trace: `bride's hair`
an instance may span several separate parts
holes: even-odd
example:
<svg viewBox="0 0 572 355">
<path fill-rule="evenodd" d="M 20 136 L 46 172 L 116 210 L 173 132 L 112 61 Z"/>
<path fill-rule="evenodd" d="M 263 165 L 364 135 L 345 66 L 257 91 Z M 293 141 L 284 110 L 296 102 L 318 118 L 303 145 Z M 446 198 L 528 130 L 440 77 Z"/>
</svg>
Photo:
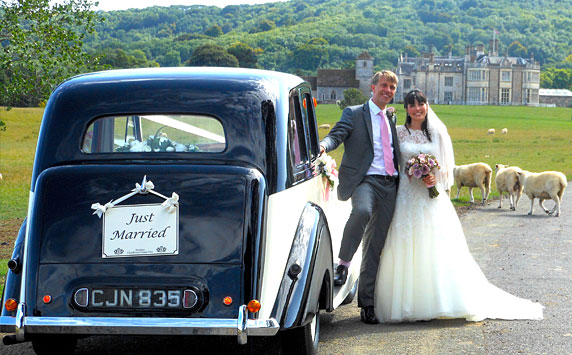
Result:
<svg viewBox="0 0 572 355">
<path fill-rule="evenodd" d="M 404 107 L 406 111 L 409 105 L 415 105 L 415 102 L 427 104 L 427 99 L 425 95 L 418 89 L 414 89 L 409 92 L 404 98 Z M 428 128 L 428 120 L 426 115 L 421 127 L 422 131 L 427 138 L 431 141 L 431 135 Z M 411 123 L 411 118 L 407 112 L 406 117 L 406 122 L 405 127 L 410 134 L 409 127 Z"/>
</svg>

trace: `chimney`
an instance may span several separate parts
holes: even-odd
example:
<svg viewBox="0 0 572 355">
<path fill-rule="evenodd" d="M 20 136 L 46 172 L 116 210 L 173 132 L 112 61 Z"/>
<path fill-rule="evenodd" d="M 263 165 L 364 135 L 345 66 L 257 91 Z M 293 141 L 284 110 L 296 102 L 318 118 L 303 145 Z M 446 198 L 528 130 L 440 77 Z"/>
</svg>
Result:
<svg viewBox="0 0 572 355">
<path fill-rule="evenodd" d="M 484 54 L 484 45 L 482 44 L 478 44 L 477 47 L 476 51 L 476 55 L 477 57 Z"/>
</svg>

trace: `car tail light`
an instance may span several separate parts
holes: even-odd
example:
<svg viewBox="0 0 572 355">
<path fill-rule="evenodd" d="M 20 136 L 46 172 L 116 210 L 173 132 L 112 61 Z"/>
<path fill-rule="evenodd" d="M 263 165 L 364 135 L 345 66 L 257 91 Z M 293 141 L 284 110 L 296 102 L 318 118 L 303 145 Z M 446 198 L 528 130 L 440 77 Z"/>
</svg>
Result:
<svg viewBox="0 0 572 355">
<path fill-rule="evenodd" d="M 317 107 L 318 103 L 317 104 L 317 100 L 314 96 L 313 98 L 313 103 L 314 107 Z"/>
<path fill-rule="evenodd" d="M 78 306 L 83 307 L 87 307 L 88 305 L 89 294 L 87 288 L 80 288 L 75 292 L 74 297 L 74 301 Z"/>
<path fill-rule="evenodd" d="M 255 313 L 259 311 L 261 307 L 261 305 L 259 301 L 257 300 L 252 300 L 248 303 L 247 307 L 248 309 L 251 313 Z"/>
<path fill-rule="evenodd" d="M 8 311 L 15 311 L 17 308 L 18 303 L 17 302 L 15 299 L 9 298 L 5 303 L 5 309 Z"/>
<path fill-rule="evenodd" d="M 198 296 L 196 292 L 193 290 L 188 289 L 184 290 L 183 304 L 184 308 L 192 308 L 197 304 L 198 300 Z"/>
<path fill-rule="evenodd" d="M 232 297 L 228 296 L 223 299 L 223 303 L 228 306 L 232 304 L 233 300 L 232 301 Z"/>
<path fill-rule="evenodd" d="M 51 295 L 44 295 L 42 299 L 44 303 L 44 304 L 48 304 L 51 303 L 52 299 Z"/>
</svg>

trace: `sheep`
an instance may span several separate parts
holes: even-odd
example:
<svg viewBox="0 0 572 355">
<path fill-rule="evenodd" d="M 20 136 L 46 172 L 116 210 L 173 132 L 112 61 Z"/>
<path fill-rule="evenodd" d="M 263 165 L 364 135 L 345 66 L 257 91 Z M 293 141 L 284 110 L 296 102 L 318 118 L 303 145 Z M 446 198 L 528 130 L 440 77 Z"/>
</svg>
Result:
<svg viewBox="0 0 572 355">
<path fill-rule="evenodd" d="M 503 128 L 501 131 L 501 134 L 507 134 L 508 133 L 508 129 L 507 128 Z"/>
<path fill-rule="evenodd" d="M 532 215 L 533 211 L 534 198 L 539 198 L 539 203 L 542 208 L 547 214 L 551 214 L 555 213 L 555 217 L 560 216 L 560 204 L 561 204 L 564 191 L 567 185 L 566 177 L 563 173 L 555 171 L 547 171 L 538 173 L 534 173 L 524 170 L 517 174 L 520 182 L 523 186 L 523 192 L 528 196 L 531 201 L 531 208 L 527 215 Z M 555 205 L 550 211 L 544 207 L 543 203 L 545 199 L 551 199 L 555 201 Z"/>
<path fill-rule="evenodd" d="M 321 124 L 319 127 L 319 129 L 330 129 L 330 124 Z"/>
<path fill-rule="evenodd" d="M 496 129 L 492 128 L 488 130 L 488 134 L 490 135 L 494 135 L 495 134 L 495 130 Z"/>
<path fill-rule="evenodd" d="M 482 195 L 482 204 L 485 204 L 490 192 L 490 186 L 491 182 L 492 170 L 488 164 L 480 162 L 466 165 L 455 166 L 454 171 L 454 178 L 458 189 L 456 199 L 459 198 L 460 191 L 463 186 L 467 186 L 469 188 L 470 202 L 474 203 L 472 188 L 476 187 L 480 188 Z"/>
<path fill-rule="evenodd" d="M 518 178 L 518 173 L 522 171 L 519 167 L 496 164 L 495 167 L 496 174 L 495 183 L 500 196 L 498 208 L 502 208 L 503 193 L 507 192 L 509 196 L 510 210 L 515 211 L 519 200 L 522 194 L 523 187 Z"/>
</svg>

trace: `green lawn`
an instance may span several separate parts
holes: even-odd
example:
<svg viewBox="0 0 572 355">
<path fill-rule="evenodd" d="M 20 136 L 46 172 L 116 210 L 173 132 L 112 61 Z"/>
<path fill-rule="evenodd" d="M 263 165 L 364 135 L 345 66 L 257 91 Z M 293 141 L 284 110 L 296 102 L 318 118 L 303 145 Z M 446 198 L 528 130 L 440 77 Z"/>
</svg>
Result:
<svg viewBox="0 0 572 355">
<path fill-rule="evenodd" d="M 557 170 L 563 172 L 569 180 L 572 179 L 572 149 L 568 148 L 572 145 L 572 108 L 523 107 L 519 106 L 470 106 L 448 105 L 432 105 L 433 109 L 447 126 L 453 142 L 456 165 L 485 162 L 493 168 L 498 163 L 518 166 L 526 170 L 535 171 Z M 334 105 L 317 105 L 317 116 L 320 123 L 329 123 L 332 127 L 341 115 L 341 110 Z M 398 125 L 404 124 L 406 114 L 402 105 L 390 105 L 396 108 L 398 116 Z M 343 152 L 343 146 L 330 153 L 339 163 Z M 468 191 L 465 187 L 461 194 L 459 203 L 468 202 Z M 491 197 L 498 196 L 493 176 Z M 497 132 L 493 135 L 487 134 L 489 128 L 494 128 Z M 326 134 L 328 130 L 320 129 L 320 138 Z M 508 135 L 501 134 L 502 128 L 508 128 Z M 456 187 L 452 187 L 452 193 L 456 194 Z"/>
</svg>

